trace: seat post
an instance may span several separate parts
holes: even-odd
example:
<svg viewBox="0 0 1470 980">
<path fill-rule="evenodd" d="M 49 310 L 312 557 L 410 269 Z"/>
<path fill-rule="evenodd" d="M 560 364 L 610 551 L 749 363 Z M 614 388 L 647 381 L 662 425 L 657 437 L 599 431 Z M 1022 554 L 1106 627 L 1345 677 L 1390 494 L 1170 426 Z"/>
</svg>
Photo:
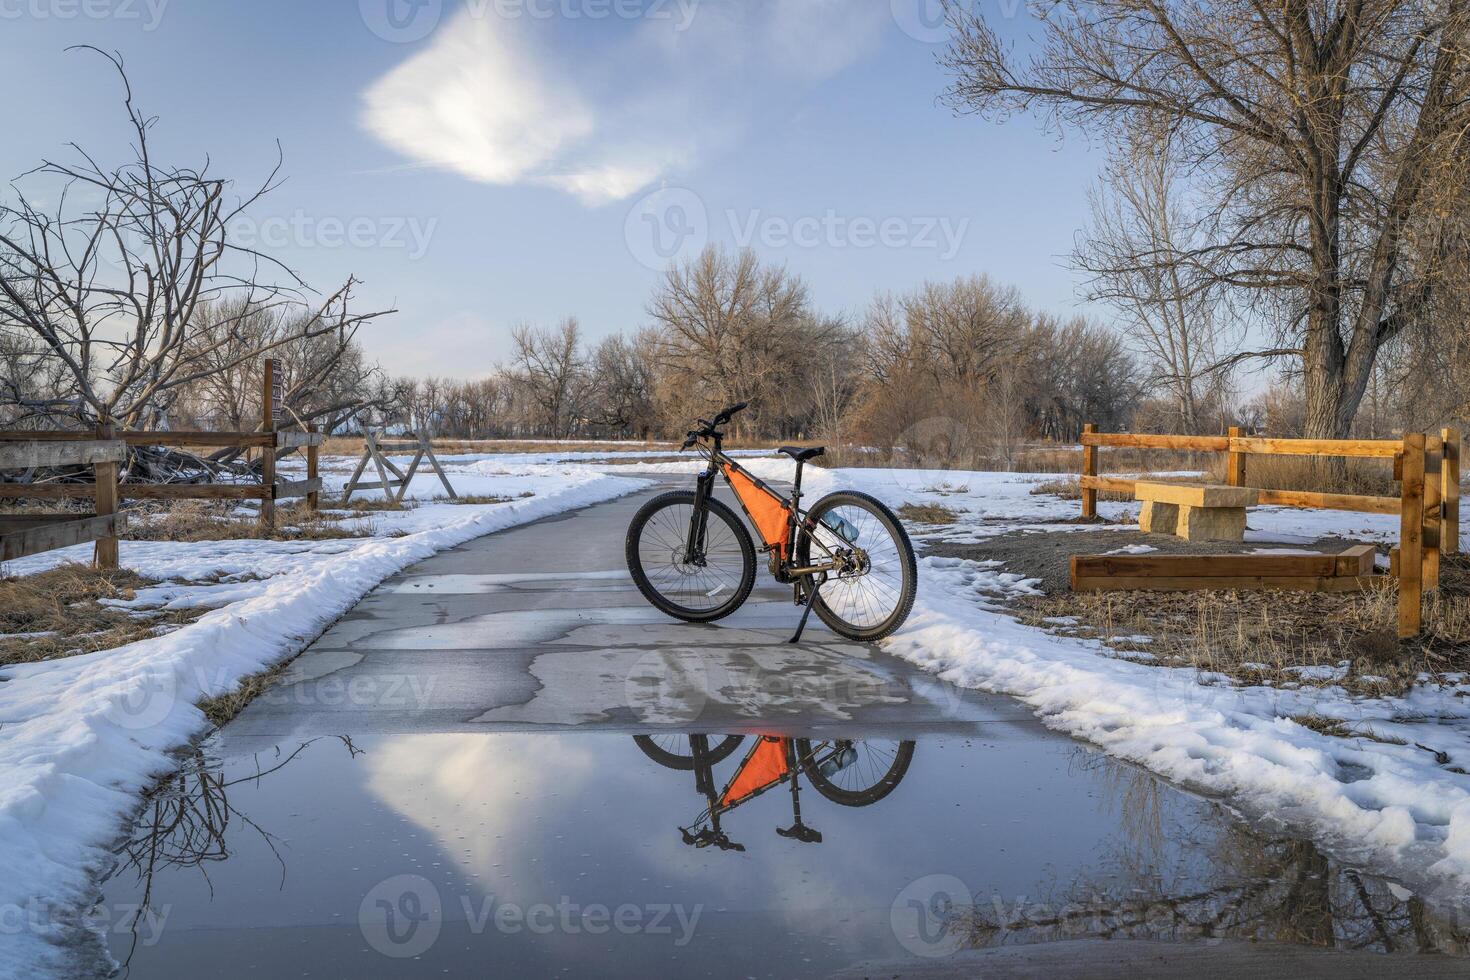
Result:
<svg viewBox="0 0 1470 980">
<path fill-rule="evenodd" d="M 804 460 L 797 459 L 793 488 L 793 503 L 798 503 L 802 495 L 801 489 L 803 470 L 805 464 Z"/>
</svg>

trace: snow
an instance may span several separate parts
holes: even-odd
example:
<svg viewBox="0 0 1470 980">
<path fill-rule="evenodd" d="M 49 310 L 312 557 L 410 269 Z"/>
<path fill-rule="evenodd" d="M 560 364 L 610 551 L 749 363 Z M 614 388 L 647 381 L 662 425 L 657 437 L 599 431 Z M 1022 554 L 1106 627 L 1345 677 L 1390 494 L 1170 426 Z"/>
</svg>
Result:
<svg viewBox="0 0 1470 980">
<path fill-rule="evenodd" d="M 586 467 L 453 461 L 448 472 L 459 493 L 513 497 L 506 503 L 478 505 L 427 503 L 408 511 L 372 514 L 372 537 L 324 541 L 123 542 L 122 563 L 152 577 L 178 580 L 139 592 L 131 607 L 212 608 L 199 620 L 169 633 L 96 654 L 0 669 L 0 893 L 0 977 L 34 976 L 61 968 L 60 951 L 51 942 L 90 900 L 91 876 L 109 860 L 107 846 L 136 806 L 139 792 L 175 765 L 169 753 L 187 744 L 208 726 L 195 702 L 230 691 L 239 680 L 298 652 L 382 580 L 417 561 L 490 532 L 620 496 L 647 486 L 646 481 L 604 474 Z M 19 575 L 91 555 L 89 545 L 14 562 L 6 571 Z M 431 474 L 412 485 L 416 495 L 443 491 Z"/>
<path fill-rule="evenodd" d="M 608 452 L 476 453 L 440 458 L 460 494 L 514 497 L 493 505 L 455 505 L 429 500 L 443 491 L 431 474 L 414 482 L 418 508 L 359 517 L 372 538 L 293 542 L 124 543 L 123 563 L 166 583 L 142 591 L 123 608 L 211 609 L 194 624 L 122 648 L 61 661 L 0 670 L 0 974 L 30 976 L 57 962 L 47 910 L 89 902 L 90 875 L 108 859 L 105 848 L 151 779 L 173 768 L 170 754 L 206 727 L 194 703 L 298 651 L 379 582 L 411 563 L 485 533 L 628 493 L 645 485 L 629 473 L 694 474 L 704 462 L 661 450 L 610 447 Z M 1339 857 L 1399 878 L 1430 897 L 1458 897 L 1470 883 L 1470 778 L 1448 768 L 1470 761 L 1470 683 L 1461 677 L 1425 678 L 1404 696 L 1365 697 L 1337 686 L 1347 673 L 1343 664 L 1299 668 L 1287 685 L 1244 684 L 1219 674 L 1159 665 L 1149 655 L 1055 632 L 1077 623 L 1068 617 L 1049 618 L 1040 629 L 1023 626 L 1001 609 L 1002 600 L 1037 593 L 1036 581 L 997 562 L 931 557 L 921 560 L 919 598 L 908 624 L 887 642 L 890 651 L 958 685 L 1010 695 L 1030 706 L 1044 723 L 1197 790 L 1220 797 L 1245 815 L 1312 836 Z M 807 467 L 809 501 L 840 487 L 866 491 L 892 504 L 939 504 L 958 512 L 955 524 L 912 529 L 917 542 L 977 542 L 1017 531 L 1085 533 L 1128 528 L 1137 505 L 1107 501 L 1098 510 L 1117 525 L 1056 524 L 1078 516 L 1079 504 L 1032 491 L 1056 475 Z M 1261 553 L 1294 553 L 1325 535 L 1381 543 L 1397 540 L 1396 517 L 1256 507 L 1248 537 Z M 743 464 L 767 481 L 789 481 L 795 465 L 786 458 L 752 452 Z M 6 571 L 20 575 L 89 556 L 84 548 L 14 562 Z M 1352 737 L 1329 737 L 1293 720 L 1309 716 L 1345 724 Z M 325 458 L 324 476 L 339 487 L 356 460 Z M 471 583 L 488 594 L 501 587 L 492 575 Z M 1154 548 L 1135 544 L 1112 553 L 1143 555 Z M 1145 646 L 1145 636 L 1113 640 Z M 29 922 L 16 930 L 17 909 Z"/>
<path fill-rule="evenodd" d="M 1288 688 L 1239 684 L 1223 675 L 1146 663 L 1147 654 L 1110 650 L 1104 644 L 1023 626 L 999 609 L 991 597 L 1022 585 L 1004 583 L 993 562 L 930 557 L 921 560 L 919 598 L 908 624 L 886 643 L 890 651 L 958 685 L 1011 695 L 1031 706 L 1044 723 L 1198 790 L 1222 797 L 1248 816 L 1308 834 L 1339 856 L 1413 883 L 1422 892 L 1457 910 L 1470 883 L 1470 778 L 1436 761 L 1436 753 L 1446 753 L 1454 766 L 1470 763 L 1470 688 L 1461 677 L 1423 678 L 1405 697 L 1365 697 L 1348 693 L 1334 683 L 1347 675 L 1346 663 L 1298 668 L 1292 672 L 1309 683 Z M 973 541 L 1076 516 L 1077 503 L 1029 493 L 1035 484 L 1055 477 L 988 473 L 933 473 L 855 469 L 824 472 L 808 485 L 818 494 L 840 486 L 864 490 L 890 502 L 942 503 L 963 513 L 959 523 L 932 538 Z M 1271 507 L 1251 509 L 1249 540 L 1265 544 L 1303 545 L 1329 535 L 1372 542 L 1396 542 L 1397 517 Z M 1313 715 L 1343 722 L 1356 734 L 1350 739 L 1323 735 L 1292 720 Z M 1129 504 L 1101 503 L 1100 513 L 1114 519 L 1132 514 Z M 779 461 L 760 463 L 765 478 L 780 478 Z M 935 493 L 942 482 L 969 492 Z"/>
</svg>

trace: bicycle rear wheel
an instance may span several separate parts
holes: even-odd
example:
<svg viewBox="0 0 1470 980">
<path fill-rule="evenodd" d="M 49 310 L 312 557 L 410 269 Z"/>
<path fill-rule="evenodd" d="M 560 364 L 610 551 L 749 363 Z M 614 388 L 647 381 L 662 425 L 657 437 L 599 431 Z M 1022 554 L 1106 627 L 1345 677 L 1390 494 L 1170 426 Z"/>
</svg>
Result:
<svg viewBox="0 0 1470 980">
<path fill-rule="evenodd" d="M 797 544 L 797 563 L 802 566 L 821 564 L 834 554 L 862 555 L 855 568 L 828 576 L 812 606 L 819 618 L 837 634 L 857 641 L 873 641 L 888 636 L 902 625 L 911 611 L 917 588 L 916 558 L 911 543 L 899 520 L 883 503 L 865 493 L 845 491 L 825 496 L 811 509 Z"/>
<path fill-rule="evenodd" d="M 637 587 L 648 601 L 667 614 L 689 622 L 710 622 L 728 615 L 741 606 L 753 588 L 755 573 L 754 547 L 747 529 L 729 507 L 715 499 L 706 500 L 707 520 L 703 553 L 691 556 L 688 548 L 689 528 L 694 515 L 696 495 L 688 491 L 675 491 L 655 497 L 639 510 L 629 527 L 625 547 L 628 566 Z"/>
</svg>

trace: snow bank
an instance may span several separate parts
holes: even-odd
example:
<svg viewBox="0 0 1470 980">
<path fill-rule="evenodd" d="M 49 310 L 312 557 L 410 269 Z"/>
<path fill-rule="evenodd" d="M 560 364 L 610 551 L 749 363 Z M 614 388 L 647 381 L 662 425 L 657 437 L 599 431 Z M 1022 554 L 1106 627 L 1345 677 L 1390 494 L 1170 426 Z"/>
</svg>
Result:
<svg viewBox="0 0 1470 980">
<path fill-rule="evenodd" d="M 646 486 L 646 482 L 570 467 L 520 467 L 497 476 L 483 474 L 455 489 L 475 493 L 534 492 L 535 496 L 489 505 L 428 504 L 410 511 L 375 516 L 375 533 L 402 536 L 318 542 L 123 543 L 123 562 L 152 575 L 199 579 L 248 573 L 265 579 L 173 587 L 196 604 L 221 606 L 175 632 L 97 654 L 0 670 L 0 977 L 29 976 L 61 966 L 61 951 L 51 943 L 91 902 L 91 876 L 109 861 L 107 846 L 136 806 L 138 794 L 155 778 L 175 767 L 169 753 L 196 737 L 207 725 L 195 702 L 230 691 L 237 681 L 298 652 L 382 580 L 421 559 L 485 534 L 616 497 Z M 14 565 L 19 572 L 80 555 L 57 553 Z M 439 488 L 429 477 L 418 492 Z"/>
<path fill-rule="evenodd" d="M 995 605 L 994 596 L 1021 589 L 997 574 L 995 563 L 930 557 L 921 561 L 919 598 L 908 624 L 887 642 L 888 650 L 958 685 L 1013 696 L 1030 706 L 1044 723 L 1202 792 L 1221 797 L 1251 818 L 1308 834 L 1338 856 L 1414 884 L 1452 914 L 1470 913 L 1470 777 L 1450 767 L 1470 768 L 1470 685 L 1455 676 L 1442 685 L 1426 679 L 1405 697 L 1359 698 L 1335 686 L 1288 689 L 1239 685 L 1223 675 L 1131 662 L 1093 641 L 1058 636 L 1019 624 Z M 943 504 L 961 512 L 956 525 L 915 536 L 980 543 L 987 537 L 1077 515 L 1077 504 L 1030 491 L 1052 477 L 1014 474 L 849 469 L 812 472 L 811 489 L 818 494 L 840 486 L 866 490 L 895 506 L 906 502 Z M 1262 507 L 1250 512 L 1253 540 L 1309 542 L 1327 534 L 1372 541 L 1397 540 L 1396 517 Z M 1314 715 L 1344 723 L 1356 737 L 1325 736 L 1291 719 Z M 779 461 L 759 461 L 751 467 L 768 479 L 790 476 Z M 1130 504 L 1103 505 L 1106 516 L 1127 516 Z M 1315 679 L 1331 682 L 1342 668 L 1328 668 Z"/>
</svg>

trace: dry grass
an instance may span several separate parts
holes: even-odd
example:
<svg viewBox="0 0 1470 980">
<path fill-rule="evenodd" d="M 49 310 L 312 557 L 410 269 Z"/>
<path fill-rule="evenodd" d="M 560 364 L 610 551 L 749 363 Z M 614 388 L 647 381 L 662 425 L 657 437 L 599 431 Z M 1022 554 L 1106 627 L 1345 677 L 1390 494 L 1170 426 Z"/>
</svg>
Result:
<svg viewBox="0 0 1470 980">
<path fill-rule="evenodd" d="M 942 505 L 934 504 L 924 504 L 906 503 L 898 509 L 898 516 L 910 523 L 930 525 L 945 525 L 955 523 L 959 517 L 959 513 L 953 509 Z"/>
<path fill-rule="evenodd" d="M 0 665 L 46 661 L 107 649 L 146 638 L 164 630 L 188 623 L 202 615 L 204 610 L 137 615 L 100 603 L 105 599 L 132 599 L 137 589 L 158 583 L 126 570 L 102 571 L 80 564 L 67 564 L 47 571 L 21 577 L 0 578 L 0 632 L 9 636 L 0 639 Z"/>
<path fill-rule="evenodd" d="M 137 519 L 130 520 L 124 540 L 189 542 L 223 540 L 327 540 L 371 536 L 372 528 L 361 521 L 345 527 L 342 523 L 355 515 L 348 512 L 311 512 L 302 501 L 278 507 L 275 529 L 265 529 L 253 513 L 240 513 L 235 505 L 225 502 L 203 501 L 182 501 L 167 505 L 144 508 Z"/>
<path fill-rule="evenodd" d="M 1068 476 L 1035 485 L 1030 491 L 1031 495 L 1049 495 L 1071 501 L 1080 501 L 1082 494 L 1079 477 Z M 1140 478 L 1159 483 L 1187 483 L 1194 482 L 1194 478 L 1169 474 L 1154 474 L 1142 472 Z M 1134 498 L 1132 494 L 1116 491 L 1098 490 L 1098 501 L 1133 502 Z"/>
<path fill-rule="evenodd" d="M 1249 455 L 1245 457 L 1246 486 L 1265 489 L 1398 497 L 1400 492 L 1393 478 L 1393 462 L 1387 459 L 1335 458 Z M 1207 470 L 1211 482 L 1226 483 L 1226 458 L 1219 454 Z"/>
<path fill-rule="evenodd" d="M 1062 632 L 1099 639 L 1121 652 L 1146 651 L 1162 666 L 1187 666 L 1249 682 L 1326 684 L 1293 668 L 1347 666 L 1347 677 L 1335 682 L 1364 695 L 1402 694 L 1420 674 L 1470 670 L 1470 556 L 1458 555 L 1443 558 L 1441 592 L 1425 601 L 1425 634 L 1402 642 L 1396 636 L 1397 589 L 1391 580 L 1362 595 L 1279 592 L 1161 592 L 1067 593 L 1018 600 L 1015 607 L 1023 623 L 1044 628 L 1056 628 L 1055 619 L 1072 616 L 1078 622 L 1062 627 Z M 1132 642 L 1135 636 L 1153 637 L 1151 643 Z"/>
<path fill-rule="evenodd" d="M 234 719 L 252 701 L 273 686 L 290 664 L 290 659 L 268 669 L 243 678 L 231 692 L 215 697 L 202 700 L 196 704 L 214 726 L 221 727 Z"/>
<path fill-rule="evenodd" d="M 1081 501 L 1082 494 L 1079 477 L 1064 477 L 1035 485 L 1030 491 L 1030 495 L 1050 495 L 1069 501 Z M 1132 495 L 1115 491 L 1099 490 L 1098 501 L 1128 502 L 1133 500 Z"/>
<path fill-rule="evenodd" d="M 534 492 L 526 491 L 514 497 L 491 495 L 461 495 L 454 499 L 446 498 L 435 498 L 434 503 L 445 503 L 461 505 L 487 505 L 505 503 L 515 499 L 525 499 L 535 496 Z"/>
</svg>

